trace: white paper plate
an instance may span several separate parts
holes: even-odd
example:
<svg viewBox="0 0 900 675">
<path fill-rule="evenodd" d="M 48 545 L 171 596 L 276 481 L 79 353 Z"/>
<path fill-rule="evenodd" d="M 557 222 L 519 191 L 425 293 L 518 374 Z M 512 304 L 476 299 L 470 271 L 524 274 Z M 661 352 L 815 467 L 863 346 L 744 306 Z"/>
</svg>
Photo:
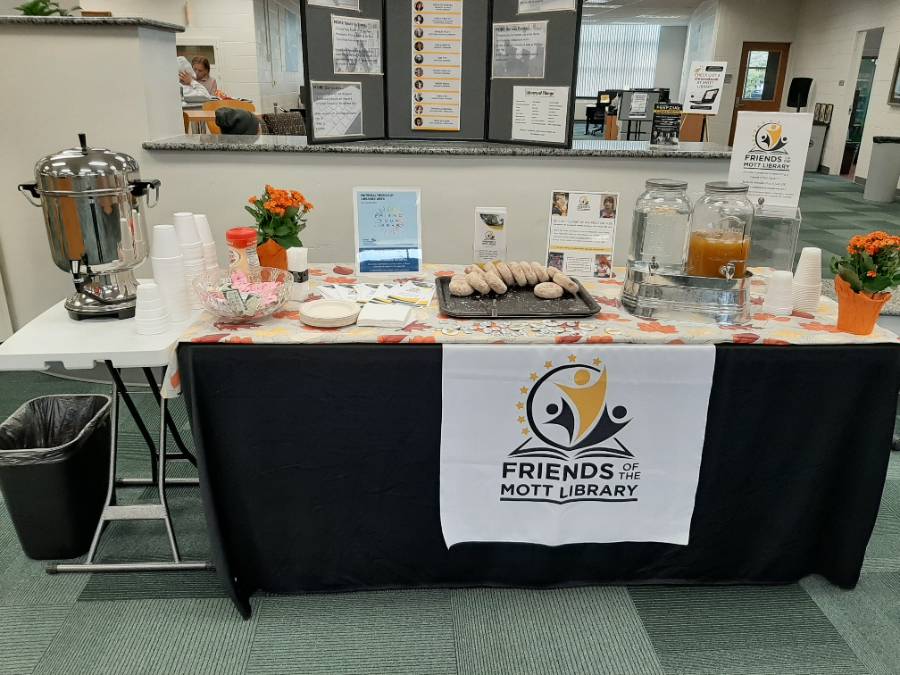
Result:
<svg viewBox="0 0 900 675">
<path fill-rule="evenodd" d="M 346 326 L 355 323 L 360 310 L 359 306 L 355 302 L 336 300 L 318 300 L 301 305 L 300 318 L 303 323 L 315 327 L 330 328 Z"/>
</svg>

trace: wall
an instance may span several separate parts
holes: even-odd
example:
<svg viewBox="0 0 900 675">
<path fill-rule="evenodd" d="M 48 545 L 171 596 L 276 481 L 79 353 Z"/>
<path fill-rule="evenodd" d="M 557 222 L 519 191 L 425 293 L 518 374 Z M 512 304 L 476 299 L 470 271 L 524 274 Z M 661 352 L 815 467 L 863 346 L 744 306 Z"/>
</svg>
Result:
<svg viewBox="0 0 900 675">
<path fill-rule="evenodd" d="M 661 26 L 654 87 L 670 89 L 672 100 L 677 102 L 680 91 L 687 37 L 687 26 Z"/>
<path fill-rule="evenodd" d="M 873 135 L 896 135 L 900 129 L 900 107 L 889 106 L 887 102 L 893 70 L 900 47 L 900 3 L 896 0 L 855 0 L 851 3 L 844 0 L 801 0 L 798 27 L 791 53 L 790 76 L 812 77 L 814 81 L 810 94 L 810 108 L 818 102 L 835 104 L 832 121 L 827 138 L 822 162 L 834 173 L 839 172 L 850 116 L 850 111 L 863 43 L 859 31 L 885 27 L 875 76 L 875 80 L 856 172 L 857 177 L 867 177 L 871 155 Z"/>
<path fill-rule="evenodd" d="M 15 124 L 0 125 L 0 145 L 4 154 L 0 166 L 0 214 L 0 259 L 13 323 L 17 328 L 73 291 L 70 276 L 52 263 L 41 210 L 31 206 L 13 187 L 33 180 L 33 166 L 40 158 L 61 149 L 77 146 L 77 132 L 86 132 L 89 144 L 126 152 L 139 161 L 143 178 L 162 178 L 166 190 L 167 178 L 154 175 L 139 144 L 146 138 L 171 136 L 182 132 L 179 90 L 171 84 L 169 65 L 175 46 L 175 33 L 132 27 L 106 26 L 27 26 L 0 25 L 0 62 L 4 63 L 3 84 L 18 95 L 0 98 L 0 119 L 15 120 Z M 128 73 L 132 96 L 109 96 L 110 84 L 121 81 L 122 73 Z M 198 178 L 185 178 L 185 189 L 198 190 Z M 42 78 L 33 77 L 34 63 L 41 63 Z M 71 68 L 72 54 L 77 54 L 80 67 Z M 28 115 L 23 114 L 22 101 L 27 101 Z"/>
<path fill-rule="evenodd" d="M 284 40 L 290 40 L 299 46 L 302 39 L 300 28 L 300 0 L 254 0 L 254 14 L 256 29 L 257 60 L 262 104 L 262 110 L 271 111 L 275 102 L 283 109 L 298 108 L 298 93 L 303 85 L 303 66 L 301 49 L 299 65 L 296 70 L 287 70 L 283 50 Z M 288 35 L 290 24 L 284 20 L 288 11 L 296 17 L 296 33 Z"/>
<path fill-rule="evenodd" d="M 97 11 L 109 11 L 118 16 L 137 16 L 159 20 L 185 26 L 185 32 L 177 36 L 177 44 L 215 44 L 217 60 L 211 71 L 219 87 L 233 97 L 250 99 L 259 107 L 262 102 L 257 57 L 256 36 L 254 30 L 253 0 L 135 0 L 83 0 L 79 3 L 83 9 Z M 190 23 L 185 22 L 189 15 Z"/>
<path fill-rule="evenodd" d="M 792 43 L 798 22 L 797 15 L 784 0 L 719 0 L 714 60 L 728 61 L 727 72 L 733 75 L 731 82 L 725 85 L 719 114 L 710 118 L 708 125 L 710 141 L 724 144 L 728 143 L 734 106 L 742 48 L 744 42 L 783 42 Z M 794 54 L 790 54 L 789 66 Z M 786 92 L 789 77 L 785 85 Z"/>
<path fill-rule="evenodd" d="M 685 98 L 691 64 L 696 61 L 712 60 L 714 54 L 718 4 L 718 0 L 706 0 L 694 10 L 690 18 L 687 30 L 685 49 L 682 66 L 680 93 L 677 100 L 683 102 Z"/>
</svg>

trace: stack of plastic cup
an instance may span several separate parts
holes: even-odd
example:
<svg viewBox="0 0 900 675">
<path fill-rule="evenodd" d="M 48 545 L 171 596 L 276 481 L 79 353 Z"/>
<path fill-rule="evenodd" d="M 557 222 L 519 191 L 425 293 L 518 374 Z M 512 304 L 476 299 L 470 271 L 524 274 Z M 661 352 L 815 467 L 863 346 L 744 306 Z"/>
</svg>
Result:
<svg viewBox="0 0 900 675">
<path fill-rule="evenodd" d="M 207 271 L 204 259 L 202 243 L 199 236 L 193 214 L 188 212 L 174 213 L 174 224 L 183 257 L 184 274 L 192 307 L 198 309 L 202 307 L 199 296 L 193 290 L 193 282 Z"/>
<path fill-rule="evenodd" d="M 155 282 L 145 282 L 138 285 L 136 296 L 136 309 L 135 320 L 137 333 L 141 335 L 156 335 L 165 332 L 169 326 L 169 317 L 165 303 L 159 287 Z"/>
<path fill-rule="evenodd" d="M 791 315 L 793 311 L 792 288 L 793 276 L 790 271 L 774 271 L 770 277 L 766 296 L 763 308 L 763 312 L 780 316 L 787 316 Z"/>
<path fill-rule="evenodd" d="M 184 272 L 183 257 L 175 228 L 171 225 L 158 225 L 153 228 L 152 237 L 151 260 L 154 278 L 172 321 L 177 323 L 187 320 L 190 316 L 190 301 Z"/>
<path fill-rule="evenodd" d="M 210 225 L 206 215 L 202 214 L 194 214 L 194 220 L 202 246 L 206 271 L 214 271 L 218 270 L 218 259 L 215 242 L 212 235 Z"/>
<path fill-rule="evenodd" d="M 821 269 L 822 253 L 820 248 L 814 247 L 803 247 L 794 275 L 793 288 L 793 310 L 813 313 L 817 310 L 821 295 L 822 277 Z"/>
</svg>

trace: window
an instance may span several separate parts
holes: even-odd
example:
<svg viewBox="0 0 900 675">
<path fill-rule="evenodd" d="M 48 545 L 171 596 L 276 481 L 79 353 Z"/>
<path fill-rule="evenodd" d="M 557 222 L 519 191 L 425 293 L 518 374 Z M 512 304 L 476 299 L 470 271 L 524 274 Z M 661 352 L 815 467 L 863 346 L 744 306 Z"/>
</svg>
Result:
<svg viewBox="0 0 900 675">
<path fill-rule="evenodd" d="M 774 96 L 774 92 L 777 81 L 778 70 L 780 61 L 780 53 L 776 51 L 762 51 L 752 50 L 748 54 L 742 99 L 752 101 L 771 101 Z"/>
<path fill-rule="evenodd" d="M 583 24 L 581 31 L 576 96 L 596 97 L 599 90 L 613 89 L 653 88 L 657 62 L 660 30 L 660 25 L 636 24 Z"/>
</svg>

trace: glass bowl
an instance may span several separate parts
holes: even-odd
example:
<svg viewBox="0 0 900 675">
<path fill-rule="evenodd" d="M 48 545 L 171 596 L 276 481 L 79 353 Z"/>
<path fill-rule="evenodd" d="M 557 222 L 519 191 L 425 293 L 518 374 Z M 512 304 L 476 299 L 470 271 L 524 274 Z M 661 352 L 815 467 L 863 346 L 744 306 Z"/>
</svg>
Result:
<svg viewBox="0 0 900 675">
<path fill-rule="evenodd" d="M 253 322 L 266 317 L 279 310 L 289 298 L 293 277 L 288 271 L 269 267 L 263 267 L 249 276 L 240 271 L 222 270 L 204 273 L 193 282 L 194 290 L 198 295 L 205 310 L 222 320 L 232 323 L 244 323 Z"/>
</svg>

